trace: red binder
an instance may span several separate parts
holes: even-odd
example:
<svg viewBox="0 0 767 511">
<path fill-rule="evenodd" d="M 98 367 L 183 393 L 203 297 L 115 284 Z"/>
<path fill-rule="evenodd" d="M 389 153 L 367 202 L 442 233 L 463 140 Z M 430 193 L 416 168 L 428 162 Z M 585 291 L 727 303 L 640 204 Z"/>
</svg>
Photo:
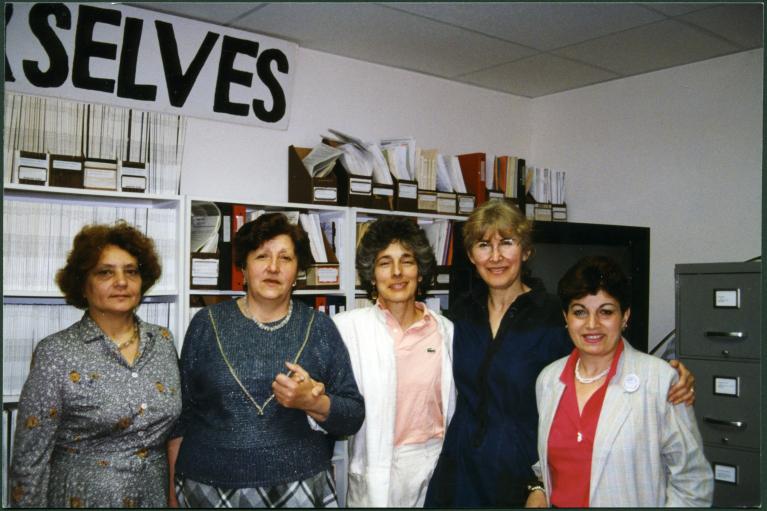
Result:
<svg viewBox="0 0 767 511">
<path fill-rule="evenodd" d="M 231 235 L 233 240 L 236 233 L 245 222 L 246 214 L 246 206 L 237 204 L 232 205 L 231 226 Z M 238 268 L 234 262 L 234 258 L 232 258 L 231 267 L 231 289 L 235 291 L 240 291 L 244 290 L 244 275 L 240 268 Z M 231 252 L 234 256 L 234 251 Z"/>
<path fill-rule="evenodd" d="M 485 153 L 470 153 L 457 156 L 459 161 L 465 184 L 468 192 L 476 196 L 476 204 L 477 206 L 483 203 L 487 200 L 487 192 L 485 180 L 485 172 L 486 158 Z"/>
</svg>

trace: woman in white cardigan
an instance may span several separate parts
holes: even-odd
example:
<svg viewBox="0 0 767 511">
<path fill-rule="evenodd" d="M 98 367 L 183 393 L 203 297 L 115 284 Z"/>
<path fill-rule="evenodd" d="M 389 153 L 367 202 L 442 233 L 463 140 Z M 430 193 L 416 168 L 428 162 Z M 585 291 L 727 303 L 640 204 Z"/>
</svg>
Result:
<svg viewBox="0 0 767 511">
<path fill-rule="evenodd" d="M 630 292 L 628 280 L 615 261 L 606 257 L 585 257 L 574 265 L 559 282 L 558 291 L 569 333 L 575 345 L 573 353 L 545 367 L 536 381 L 536 395 L 539 413 L 538 444 L 539 460 L 534 469 L 542 482 L 531 487 L 527 507 L 709 507 L 713 494 L 713 473 L 703 454 L 702 443 L 692 408 L 682 404 L 672 405 L 667 400 L 668 391 L 678 374 L 664 361 L 633 349 L 621 335 L 630 315 Z"/>
<path fill-rule="evenodd" d="M 432 284 L 436 268 L 435 258 L 426 236 L 413 219 L 401 217 L 382 217 L 371 224 L 358 246 L 356 264 L 362 286 L 376 303 L 372 306 L 335 315 L 334 320 L 348 349 L 357 386 L 365 399 L 366 417 L 360 430 L 349 442 L 349 481 L 347 503 L 350 507 L 421 507 L 454 408 L 455 392 L 452 376 L 452 323 L 417 300 Z"/>
</svg>

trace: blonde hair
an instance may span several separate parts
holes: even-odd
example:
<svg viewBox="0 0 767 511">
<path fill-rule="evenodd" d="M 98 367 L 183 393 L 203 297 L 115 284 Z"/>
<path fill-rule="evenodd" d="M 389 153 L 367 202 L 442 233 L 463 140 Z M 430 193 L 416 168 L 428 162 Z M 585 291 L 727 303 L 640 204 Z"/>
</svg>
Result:
<svg viewBox="0 0 767 511">
<path fill-rule="evenodd" d="M 482 204 L 471 213 L 463 228 L 463 243 L 467 254 L 471 253 L 472 247 L 488 233 L 496 232 L 505 237 L 514 237 L 520 244 L 523 252 L 532 256 L 532 223 L 513 202 L 503 199 L 493 199 Z"/>
</svg>

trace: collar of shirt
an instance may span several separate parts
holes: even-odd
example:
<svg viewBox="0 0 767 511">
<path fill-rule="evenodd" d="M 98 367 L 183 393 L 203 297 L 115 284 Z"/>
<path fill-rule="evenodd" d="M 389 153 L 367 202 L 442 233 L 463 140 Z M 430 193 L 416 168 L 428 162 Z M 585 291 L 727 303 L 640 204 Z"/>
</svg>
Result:
<svg viewBox="0 0 767 511">
<path fill-rule="evenodd" d="M 410 325 L 407 329 L 403 330 L 394 316 L 388 309 L 384 309 L 379 302 L 376 302 L 376 309 L 380 314 L 390 334 L 398 334 L 391 337 L 398 338 L 408 332 L 416 333 L 421 330 L 429 328 L 435 320 L 432 313 L 423 302 L 415 302 L 416 309 L 423 312 L 423 317 Z"/>
<path fill-rule="evenodd" d="M 140 338 L 139 343 L 138 352 L 133 362 L 133 366 L 129 366 L 125 360 L 120 354 L 115 344 L 90 316 L 87 309 L 79 323 L 80 335 L 83 343 L 87 345 L 99 341 L 103 343 L 104 348 L 121 363 L 132 368 L 137 368 L 143 365 L 146 360 L 145 353 L 151 352 L 156 340 L 154 333 L 151 328 L 147 328 L 150 324 L 142 321 L 141 318 L 134 314 L 134 319 L 138 325 Z"/>
<path fill-rule="evenodd" d="M 579 352 L 577 348 L 574 348 L 570 355 L 560 376 L 560 381 L 566 385 L 573 385 L 575 380 L 574 370 L 579 357 Z M 610 368 L 606 377 L 606 382 L 610 383 L 610 381 L 617 371 L 617 365 L 623 350 L 623 344 L 624 340 L 620 339 L 617 344 L 613 358 L 611 362 Z"/>
</svg>

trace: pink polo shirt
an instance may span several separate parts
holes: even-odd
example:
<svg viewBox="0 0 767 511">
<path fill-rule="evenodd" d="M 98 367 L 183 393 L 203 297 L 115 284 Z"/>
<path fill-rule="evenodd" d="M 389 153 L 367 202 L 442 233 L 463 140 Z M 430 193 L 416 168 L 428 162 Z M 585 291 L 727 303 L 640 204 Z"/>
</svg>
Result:
<svg viewBox="0 0 767 511">
<path fill-rule="evenodd" d="M 403 332 L 397 321 L 389 311 L 381 309 L 384 313 L 388 332 L 394 342 L 397 377 L 396 412 L 394 446 L 422 443 L 433 438 L 440 438 L 444 437 L 442 398 L 441 400 L 442 339 L 436 319 L 424 304 L 419 302 L 415 306 L 424 312 L 423 318 L 417 321 Z"/>
</svg>

